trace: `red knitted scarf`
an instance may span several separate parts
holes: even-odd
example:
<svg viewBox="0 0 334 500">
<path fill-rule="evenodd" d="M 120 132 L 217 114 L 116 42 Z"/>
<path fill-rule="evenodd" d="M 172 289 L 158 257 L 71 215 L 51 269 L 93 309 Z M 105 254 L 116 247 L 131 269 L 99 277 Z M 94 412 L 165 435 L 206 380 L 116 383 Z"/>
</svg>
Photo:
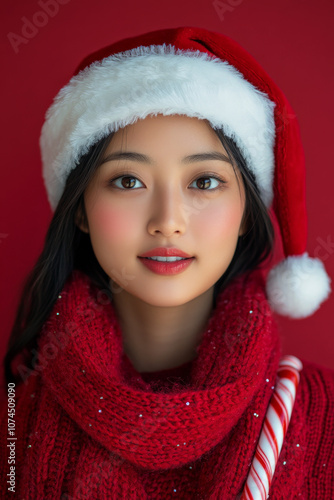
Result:
<svg viewBox="0 0 334 500">
<path fill-rule="evenodd" d="M 189 373 L 183 380 L 173 377 L 169 379 L 160 372 L 160 382 L 150 384 L 143 375 L 137 372 L 123 351 L 121 330 L 112 304 L 84 273 L 73 271 L 39 337 L 38 376 L 30 375 L 29 383 L 34 392 L 29 411 L 29 440 L 21 480 L 22 494 L 26 500 L 71 499 L 235 499 L 243 488 L 252 460 L 275 381 L 280 355 L 280 342 L 265 296 L 263 283 L 259 272 L 237 278 L 219 295 L 197 350 L 197 358 L 184 366 Z"/>
</svg>

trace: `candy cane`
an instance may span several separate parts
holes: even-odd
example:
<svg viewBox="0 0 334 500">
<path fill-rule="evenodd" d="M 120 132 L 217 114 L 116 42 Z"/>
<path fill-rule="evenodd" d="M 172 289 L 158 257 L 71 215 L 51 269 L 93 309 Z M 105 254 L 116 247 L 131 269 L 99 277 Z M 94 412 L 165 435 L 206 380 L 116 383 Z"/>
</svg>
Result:
<svg viewBox="0 0 334 500">
<path fill-rule="evenodd" d="M 267 500 L 272 479 L 278 459 L 290 420 L 293 406 L 295 401 L 296 393 L 300 378 L 300 372 L 303 367 L 302 362 L 294 356 L 290 355 L 284 355 L 280 361 L 278 371 L 278 379 L 272 396 L 270 401 L 258 444 L 248 477 L 243 491 L 241 495 L 241 500 Z"/>
</svg>

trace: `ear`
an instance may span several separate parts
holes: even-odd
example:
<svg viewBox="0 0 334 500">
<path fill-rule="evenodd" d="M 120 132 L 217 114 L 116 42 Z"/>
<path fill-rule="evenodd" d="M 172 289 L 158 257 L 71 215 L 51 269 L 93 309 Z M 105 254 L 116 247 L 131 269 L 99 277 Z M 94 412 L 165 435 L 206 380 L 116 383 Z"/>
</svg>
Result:
<svg viewBox="0 0 334 500">
<path fill-rule="evenodd" d="M 89 234 L 89 229 L 87 220 L 86 215 L 82 213 L 81 207 L 79 206 L 75 215 L 75 223 L 79 228 L 82 231 L 88 234 Z"/>
</svg>

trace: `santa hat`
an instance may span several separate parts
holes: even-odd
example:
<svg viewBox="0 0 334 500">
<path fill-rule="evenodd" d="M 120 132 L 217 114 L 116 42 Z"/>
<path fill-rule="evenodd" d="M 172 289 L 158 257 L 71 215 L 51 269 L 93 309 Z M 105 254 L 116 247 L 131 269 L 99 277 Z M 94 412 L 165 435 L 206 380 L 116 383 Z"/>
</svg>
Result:
<svg viewBox="0 0 334 500">
<path fill-rule="evenodd" d="M 279 224 L 286 258 L 270 271 L 267 278 L 267 294 L 272 307 L 278 313 L 295 318 L 302 318 L 312 314 L 330 294 L 330 280 L 320 259 L 309 257 L 306 251 L 307 226 L 304 159 L 298 124 L 294 112 L 282 92 L 261 67 L 240 45 L 222 34 L 195 27 L 182 27 L 173 29 L 160 30 L 121 40 L 90 55 L 81 63 L 70 82 L 61 89 L 47 113 L 40 140 L 43 165 L 43 175 L 51 208 L 55 209 L 62 195 L 68 175 L 94 143 L 111 133 L 149 115 L 184 115 L 208 120 L 213 128 L 223 128 L 225 135 L 233 139 L 244 156 L 248 168 L 254 175 L 263 201 L 268 209 L 272 206 Z"/>
</svg>

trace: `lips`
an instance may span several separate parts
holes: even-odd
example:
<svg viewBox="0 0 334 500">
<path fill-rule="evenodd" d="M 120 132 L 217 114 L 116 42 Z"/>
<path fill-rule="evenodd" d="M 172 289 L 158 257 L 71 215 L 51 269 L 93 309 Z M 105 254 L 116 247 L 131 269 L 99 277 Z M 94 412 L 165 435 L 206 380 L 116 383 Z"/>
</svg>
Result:
<svg viewBox="0 0 334 500">
<path fill-rule="evenodd" d="M 139 258 L 144 266 L 154 273 L 164 275 L 172 275 L 180 273 L 189 267 L 196 258 L 176 248 L 157 247 L 139 256 Z"/>
<path fill-rule="evenodd" d="M 142 264 L 153 273 L 163 275 L 173 275 L 178 274 L 186 270 L 191 264 L 195 259 L 194 257 L 190 258 L 172 257 L 157 257 L 163 259 L 180 259 L 175 261 L 158 261 L 156 256 L 155 258 L 151 257 L 140 257 L 139 259 Z"/>
<path fill-rule="evenodd" d="M 192 256 L 176 248 L 157 247 L 139 256 L 139 257 L 143 258 L 152 257 L 177 257 L 188 258 L 192 258 Z"/>
</svg>

